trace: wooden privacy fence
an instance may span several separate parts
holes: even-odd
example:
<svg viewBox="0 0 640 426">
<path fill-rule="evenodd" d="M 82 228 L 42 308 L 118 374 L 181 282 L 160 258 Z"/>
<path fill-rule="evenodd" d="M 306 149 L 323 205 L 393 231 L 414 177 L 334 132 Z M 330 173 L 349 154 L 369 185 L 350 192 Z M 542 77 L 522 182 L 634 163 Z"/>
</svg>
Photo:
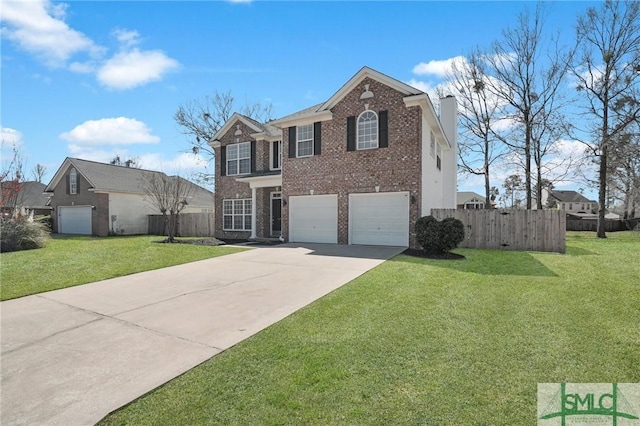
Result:
<svg viewBox="0 0 640 426">
<path fill-rule="evenodd" d="M 465 228 L 465 239 L 458 247 L 471 248 L 481 248 L 565 253 L 566 247 L 566 212 L 558 210 L 492 210 L 432 209 L 431 213 L 436 219 L 441 220 L 448 217 L 453 217 L 461 220 Z"/>
<path fill-rule="evenodd" d="M 597 219 L 571 219 L 567 220 L 566 229 L 570 231 L 597 231 Z M 605 220 L 605 232 L 609 232 L 624 231 L 629 229 L 627 223 L 623 220 Z"/>
<path fill-rule="evenodd" d="M 215 226 L 213 213 L 185 213 L 178 215 L 177 236 L 188 237 L 186 236 L 197 237 L 210 237 L 214 236 Z M 164 219 L 162 215 L 149 215 L 148 226 L 148 235 L 166 235 L 164 223 Z"/>
</svg>

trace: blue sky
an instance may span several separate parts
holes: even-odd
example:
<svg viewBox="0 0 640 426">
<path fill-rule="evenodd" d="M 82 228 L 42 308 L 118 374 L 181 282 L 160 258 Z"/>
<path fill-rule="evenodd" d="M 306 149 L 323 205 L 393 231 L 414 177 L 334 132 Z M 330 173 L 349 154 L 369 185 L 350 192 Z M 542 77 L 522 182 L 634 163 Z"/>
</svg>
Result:
<svg viewBox="0 0 640 426">
<path fill-rule="evenodd" d="M 2 0 L 1 83 L 3 162 L 7 157 L 7 146 L 17 143 L 28 171 L 39 162 L 47 167 L 47 182 L 67 156 L 107 162 L 116 155 L 138 158 L 144 168 L 185 175 L 202 166 L 193 155 L 185 153 L 189 145 L 172 118 L 179 105 L 214 93 L 231 91 L 240 107 L 246 102 L 272 103 L 274 119 L 326 100 L 364 65 L 430 92 L 440 82 L 446 62 L 500 37 L 501 29 L 514 25 L 517 14 L 526 6 L 534 8 L 534 2 L 446 2 L 424 1 L 402 2 L 322 2 L 126 1 L 120 2 L 98 1 L 51 2 L 43 0 Z M 551 2 L 547 29 L 562 32 L 567 42 L 572 41 L 575 18 L 594 2 Z M 477 179 L 462 180 L 459 189 L 482 191 Z"/>
</svg>

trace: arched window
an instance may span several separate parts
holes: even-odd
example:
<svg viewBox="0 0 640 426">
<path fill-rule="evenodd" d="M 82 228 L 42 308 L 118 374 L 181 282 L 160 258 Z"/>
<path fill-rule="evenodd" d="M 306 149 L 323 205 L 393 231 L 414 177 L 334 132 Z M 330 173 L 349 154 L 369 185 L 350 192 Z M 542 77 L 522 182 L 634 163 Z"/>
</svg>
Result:
<svg viewBox="0 0 640 426">
<path fill-rule="evenodd" d="M 74 167 L 70 170 L 69 177 L 69 193 L 72 194 L 77 194 L 77 173 Z"/>
<path fill-rule="evenodd" d="M 357 150 L 365 149 L 378 148 L 378 117 L 375 112 L 368 110 L 360 114 L 357 123 Z"/>
</svg>

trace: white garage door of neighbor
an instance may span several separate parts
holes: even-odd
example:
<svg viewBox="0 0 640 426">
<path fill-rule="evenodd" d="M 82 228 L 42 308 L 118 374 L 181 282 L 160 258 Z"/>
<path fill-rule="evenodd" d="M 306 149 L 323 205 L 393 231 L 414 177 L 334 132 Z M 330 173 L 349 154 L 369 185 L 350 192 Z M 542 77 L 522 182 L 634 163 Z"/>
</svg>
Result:
<svg viewBox="0 0 640 426">
<path fill-rule="evenodd" d="M 349 220 L 350 244 L 365 245 L 409 246 L 409 192 L 395 192 L 391 193 L 381 193 L 349 194 Z"/>
<path fill-rule="evenodd" d="M 337 243 L 337 195 L 317 195 L 313 196 L 289 196 L 289 241 L 294 242 Z"/>
<path fill-rule="evenodd" d="M 69 234 L 92 235 L 91 210 L 91 206 L 67 206 L 65 207 L 59 207 L 59 221 L 58 232 L 60 233 Z"/>
</svg>

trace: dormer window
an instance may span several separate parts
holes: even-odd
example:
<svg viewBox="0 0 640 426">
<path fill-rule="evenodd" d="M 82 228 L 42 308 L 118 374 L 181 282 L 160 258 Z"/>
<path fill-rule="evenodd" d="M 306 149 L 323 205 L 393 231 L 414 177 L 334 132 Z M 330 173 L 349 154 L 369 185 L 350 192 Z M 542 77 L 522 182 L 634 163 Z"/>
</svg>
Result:
<svg viewBox="0 0 640 426">
<path fill-rule="evenodd" d="M 78 188 L 77 181 L 77 172 L 76 172 L 75 168 L 71 168 L 69 175 L 69 193 L 73 195 L 77 194 L 77 186 Z"/>
<path fill-rule="evenodd" d="M 378 117 L 376 113 L 370 110 L 366 110 L 358 116 L 357 127 L 357 150 L 378 148 Z"/>
</svg>

